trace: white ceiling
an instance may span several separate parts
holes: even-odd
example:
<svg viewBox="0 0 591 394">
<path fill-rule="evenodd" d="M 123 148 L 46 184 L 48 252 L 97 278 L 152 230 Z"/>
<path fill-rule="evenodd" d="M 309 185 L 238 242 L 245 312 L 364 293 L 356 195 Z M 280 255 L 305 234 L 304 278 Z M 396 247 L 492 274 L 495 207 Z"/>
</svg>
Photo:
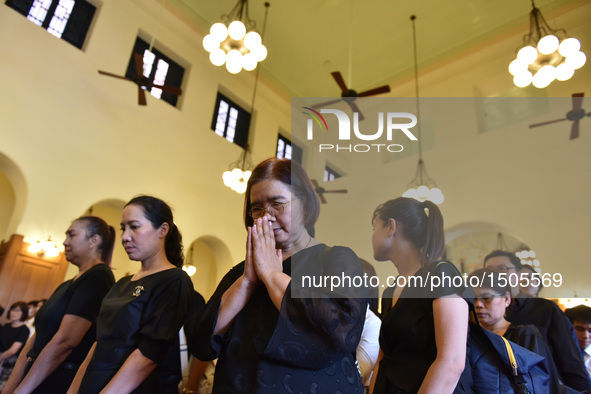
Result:
<svg viewBox="0 0 591 394">
<path fill-rule="evenodd" d="M 419 69 L 424 68 L 488 43 L 493 39 L 509 33 L 528 33 L 531 4 L 530 0 L 364 0 L 271 0 L 264 42 L 268 49 L 268 57 L 262 64 L 261 74 L 290 96 L 305 97 L 331 97 L 340 95 L 340 90 L 330 75 L 331 71 L 341 71 L 346 83 L 359 92 L 389 83 L 412 73 L 413 64 L 411 15 L 416 15 Z M 205 32 L 236 4 L 236 0 L 168 0 L 169 4 L 181 12 Z M 568 26 L 556 26 L 553 18 L 586 2 L 589 0 L 537 0 L 536 5 L 542 12 L 551 27 L 568 29 Z M 261 31 L 264 17 L 264 0 L 249 0 L 250 17 L 257 22 L 257 30 Z M 350 46 L 352 50 L 352 67 L 349 75 Z M 506 55 L 509 63 L 514 53 Z M 521 42 L 515 41 L 516 50 Z"/>
</svg>

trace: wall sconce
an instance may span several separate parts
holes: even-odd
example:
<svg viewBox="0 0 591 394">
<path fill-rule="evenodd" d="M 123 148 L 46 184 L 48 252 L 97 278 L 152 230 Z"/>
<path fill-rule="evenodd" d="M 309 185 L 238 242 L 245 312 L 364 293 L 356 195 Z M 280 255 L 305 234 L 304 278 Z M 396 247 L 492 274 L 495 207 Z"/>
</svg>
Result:
<svg viewBox="0 0 591 394">
<path fill-rule="evenodd" d="M 56 244 L 56 243 L 51 240 L 51 236 L 48 236 L 47 240 L 43 240 L 41 237 L 37 242 L 30 244 L 29 248 L 29 252 L 35 254 L 40 257 L 45 257 L 50 258 L 57 257 L 60 253 L 59 249 Z"/>
<path fill-rule="evenodd" d="M 580 305 L 584 305 L 590 307 L 591 307 L 591 299 L 589 298 L 579 298 L 575 291 L 574 298 L 559 298 L 559 302 L 564 305 L 566 309 L 574 307 Z"/>
</svg>

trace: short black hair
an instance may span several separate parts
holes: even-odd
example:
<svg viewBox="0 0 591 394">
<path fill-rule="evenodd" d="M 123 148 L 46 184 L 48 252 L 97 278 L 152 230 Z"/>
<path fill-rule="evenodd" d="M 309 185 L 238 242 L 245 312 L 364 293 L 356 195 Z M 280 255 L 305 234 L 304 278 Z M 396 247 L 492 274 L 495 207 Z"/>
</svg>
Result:
<svg viewBox="0 0 591 394">
<path fill-rule="evenodd" d="M 20 320 L 24 322 L 25 321 L 26 321 L 29 315 L 29 306 L 26 302 L 20 301 L 18 301 L 11 305 L 7 313 L 7 314 L 6 318 L 9 319 L 10 317 L 10 312 L 15 309 L 20 309 L 22 313 Z"/>
<path fill-rule="evenodd" d="M 514 253 L 506 251 L 499 250 L 495 250 L 491 252 L 484 258 L 484 266 L 486 266 L 486 262 L 490 259 L 494 257 L 507 257 L 510 261 L 515 267 L 518 272 L 522 267 L 522 265 L 520 260 Z"/>
<path fill-rule="evenodd" d="M 574 307 L 566 309 L 565 314 L 573 324 L 576 319 L 586 324 L 591 324 L 591 308 L 585 305 L 579 305 Z"/>
</svg>

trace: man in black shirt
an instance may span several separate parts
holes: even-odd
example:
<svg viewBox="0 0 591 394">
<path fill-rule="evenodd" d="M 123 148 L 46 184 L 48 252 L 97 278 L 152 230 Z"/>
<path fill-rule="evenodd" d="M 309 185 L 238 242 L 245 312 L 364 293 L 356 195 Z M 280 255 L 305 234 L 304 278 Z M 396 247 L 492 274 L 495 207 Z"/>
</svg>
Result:
<svg viewBox="0 0 591 394">
<path fill-rule="evenodd" d="M 535 325 L 539 330 L 550 347 L 553 358 L 563 383 L 571 388 L 583 391 L 591 390 L 591 382 L 587 373 L 576 342 L 572 324 L 556 304 L 552 301 L 541 298 L 529 298 L 519 291 L 519 286 L 511 287 L 512 304 L 508 311 L 507 320 L 516 325 Z M 507 273 L 507 277 L 513 274 L 517 275 L 522 267 L 520 261 L 514 253 L 496 250 L 487 255 L 484 260 L 484 267 L 493 270 Z M 510 279 L 509 283 L 519 282 Z"/>
<path fill-rule="evenodd" d="M 579 305 L 565 310 L 565 314 L 569 319 L 573 325 L 586 369 L 591 377 L 591 308 L 585 305 Z"/>
</svg>

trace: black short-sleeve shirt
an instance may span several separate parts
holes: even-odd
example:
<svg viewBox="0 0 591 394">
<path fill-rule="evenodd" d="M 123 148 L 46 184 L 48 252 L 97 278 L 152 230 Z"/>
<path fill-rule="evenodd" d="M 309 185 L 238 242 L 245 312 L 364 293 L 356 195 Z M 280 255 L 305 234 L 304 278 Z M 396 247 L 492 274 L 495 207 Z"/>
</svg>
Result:
<svg viewBox="0 0 591 394">
<path fill-rule="evenodd" d="M 549 346 L 554 362 L 562 380 L 569 387 L 582 391 L 591 390 L 591 383 L 580 354 L 578 344 L 576 343 L 572 325 L 560 308 L 552 301 L 541 298 L 526 298 L 521 293 L 519 298 L 514 298 L 511 307 L 508 312 L 507 320 L 516 325 L 526 325 L 530 324 L 536 326 Z"/>
<path fill-rule="evenodd" d="M 194 292 L 191 280 L 183 270 L 175 268 L 154 273 L 133 282 L 131 275 L 118 280 L 104 300 L 97 321 L 97 345 L 80 387 L 80 392 L 89 393 L 98 393 L 109 382 L 133 351 L 139 349 L 143 356 L 159 364 L 163 361 L 170 347 L 174 344 L 189 309 L 189 305 Z M 135 392 L 150 393 L 158 393 L 160 385 L 159 378 L 160 370 L 158 366 L 148 378 Z"/>
<path fill-rule="evenodd" d="M 33 348 L 29 351 L 28 356 L 36 358 L 58 330 L 64 315 L 75 315 L 92 322 L 92 326 L 85 335 L 80 343 L 70 354 L 65 361 L 79 365 L 83 362 L 96 337 L 96 320 L 103 299 L 115 282 L 111 269 L 106 264 L 97 264 L 89 269 L 75 280 L 69 280 L 61 284 L 39 310 L 35 317 L 36 338 Z"/>
<path fill-rule="evenodd" d="M 24 325 L 17 327 L 12 327 L 10 322 L 0 327 L 0 353 L 5 351 L 9 349 L 15 342 L 19 342 L 23 345 L 26 343 L 29 335 L 29 331 L 28 326 Z M 17 354 L 20 353 L 21 347 Z"/>
</svg>

